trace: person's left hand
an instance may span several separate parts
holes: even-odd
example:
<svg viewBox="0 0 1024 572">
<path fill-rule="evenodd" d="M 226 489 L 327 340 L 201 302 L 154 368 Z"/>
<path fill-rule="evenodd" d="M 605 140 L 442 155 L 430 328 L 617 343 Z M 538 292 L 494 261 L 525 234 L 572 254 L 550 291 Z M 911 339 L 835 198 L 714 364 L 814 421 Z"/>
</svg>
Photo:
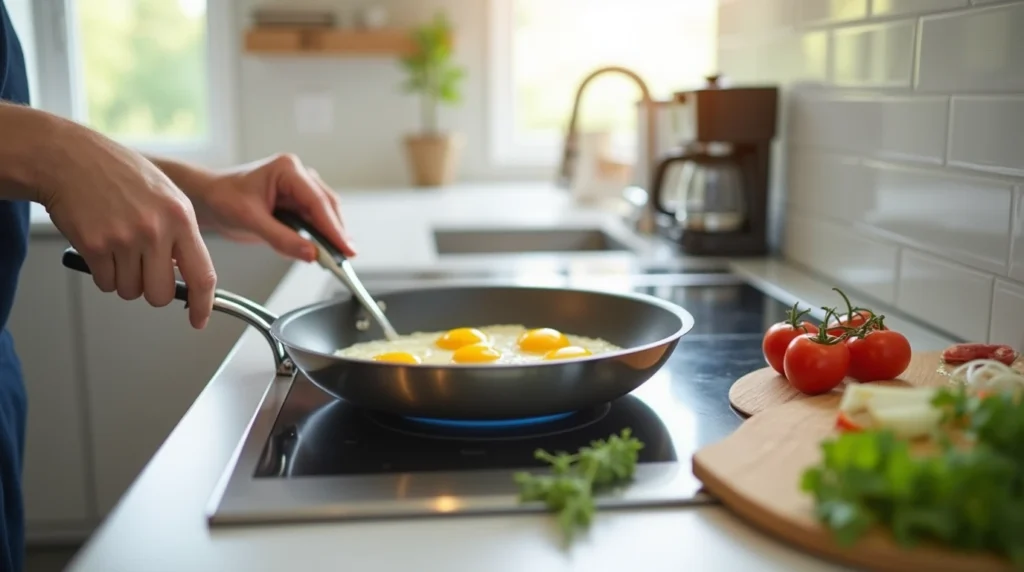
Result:
<svg viewBox="0 0 1024 572">
<path fill-rule="evenodd" d="M 272 213 L 275 208 L 283 208 L 295 212 L 306 220 L 347 257 L 355 256 L 353 245 L 346 232 L 336 196 L 313 169 L 306 168 L 295 155 L 284 154 L 241 166 L 215 177 L 198 197 L 192 197 L 197 213 L 205 222 L 230 239 L 246 242 L 262 241 L 267 243 L 280 254 L 309 262 L 316 259 L 316 250 L 313 244 L 273 217 Z"/>
</svg>

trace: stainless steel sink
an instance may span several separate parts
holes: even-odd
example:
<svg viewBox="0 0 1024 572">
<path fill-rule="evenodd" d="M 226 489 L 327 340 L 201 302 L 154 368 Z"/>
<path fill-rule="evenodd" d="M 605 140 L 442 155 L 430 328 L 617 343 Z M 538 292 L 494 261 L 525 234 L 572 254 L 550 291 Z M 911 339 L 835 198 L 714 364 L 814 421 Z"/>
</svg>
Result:
<svg viewBox="0 0 1024 572">
<path fill-rule="evenodd" d="M 573 252 L 583 252 L 634 251 L 628 245 L 599 228 L 580 228 L 578 229 L 510 229 L 492 230 L 438 229 L 433 232 L 438 255 L 505 253 Z"/>
</svg>

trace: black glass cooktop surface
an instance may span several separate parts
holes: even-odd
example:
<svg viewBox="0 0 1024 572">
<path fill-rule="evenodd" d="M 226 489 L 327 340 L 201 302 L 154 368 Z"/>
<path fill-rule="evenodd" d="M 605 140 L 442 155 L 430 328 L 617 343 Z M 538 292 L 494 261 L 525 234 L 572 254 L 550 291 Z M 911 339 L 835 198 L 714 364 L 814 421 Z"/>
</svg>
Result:
<svg viewBox="0 0 1024 572">
<path fill-rule="evenodd" d="M 534 457 L 534 450 L 571 451 L 628 427 L 645 445 L 640 455 L 640 464 L 685 460 L 686 464 L 697 449 L 730 434 L 743 420 L 727 401 L 730 385 L 742 375 L 764 366 L 760 343 L 765 327 L 785 317 L 787 306 L 737 278 L 731 283 L 700 285 L 671 284 L 659 279 L 656 286 L 639 279 L 624 288 L 676 302 L 695 317 L 695 327 L 685 335 L 662 370 L 633 393 L 601 407 L 550 418 L 486 423 L 452 423 L 402 418 L 362 410 L 325 394 L 300 375 L 292 384 L 255 471 L 256 479 L 396 474 L 527 468 L 542 465 Z"/>
</svg>

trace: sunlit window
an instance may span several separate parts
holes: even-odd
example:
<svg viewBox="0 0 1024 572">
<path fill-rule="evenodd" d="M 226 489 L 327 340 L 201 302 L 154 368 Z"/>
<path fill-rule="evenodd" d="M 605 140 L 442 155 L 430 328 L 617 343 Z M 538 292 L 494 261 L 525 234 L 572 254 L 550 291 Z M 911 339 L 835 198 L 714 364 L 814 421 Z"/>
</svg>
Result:
<svg viewBox="0 0 1024 572">
<path fill-rule="evenodd" d="M 702 77 L 715 71 L 716 0 L 494 0 L 492 19 L 492 156 L 500 164 L 555 164 L 577 86 L 592 70 L 614 64 L 631 69 L 642 77 L 656 100 L 668 98 L 674 91 L 698 86 Z M 633 140 L 637 121 L 638 87 L 622 76 L 608 75 L 591 82 L 581 108 L 581 128 L 609 130 L 618 141 Z"/>
<path fill-rule="evenodd" d="M 171 144 L 205 139 L 208 132 L 207 42 L 206 0 L 75 0 L 74 8 L 78 51 L 76 91 L 79 119 L 91 127 L 120 140 L 145 144 Z"/>
</svg>

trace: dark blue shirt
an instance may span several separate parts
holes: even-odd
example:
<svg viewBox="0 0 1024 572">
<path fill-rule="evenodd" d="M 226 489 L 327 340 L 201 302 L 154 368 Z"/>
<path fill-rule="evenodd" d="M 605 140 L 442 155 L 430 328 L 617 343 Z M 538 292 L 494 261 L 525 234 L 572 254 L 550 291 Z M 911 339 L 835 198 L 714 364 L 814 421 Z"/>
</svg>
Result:
<svg viewBox="0 0 1024 572">
<path fill-rule="evenodd" d="M 26 399 L 20 364 L 7 325 L 14 301 L 19 274 L 27 253 L 29 216 L 29 203 L 22 201 L 0 201 L 0 570 L 18 572 L 22 571 L 24 550 L 24 518 L 21 486 L 26 412 Z M 0 0 L 0 98 L 6 102 L 28 105 L 29 93 L 25 62 L 21 45 L 12 25 L 3 0 Z M 11 136 L 0 124 L 0 137 Z"/>
</svg>

